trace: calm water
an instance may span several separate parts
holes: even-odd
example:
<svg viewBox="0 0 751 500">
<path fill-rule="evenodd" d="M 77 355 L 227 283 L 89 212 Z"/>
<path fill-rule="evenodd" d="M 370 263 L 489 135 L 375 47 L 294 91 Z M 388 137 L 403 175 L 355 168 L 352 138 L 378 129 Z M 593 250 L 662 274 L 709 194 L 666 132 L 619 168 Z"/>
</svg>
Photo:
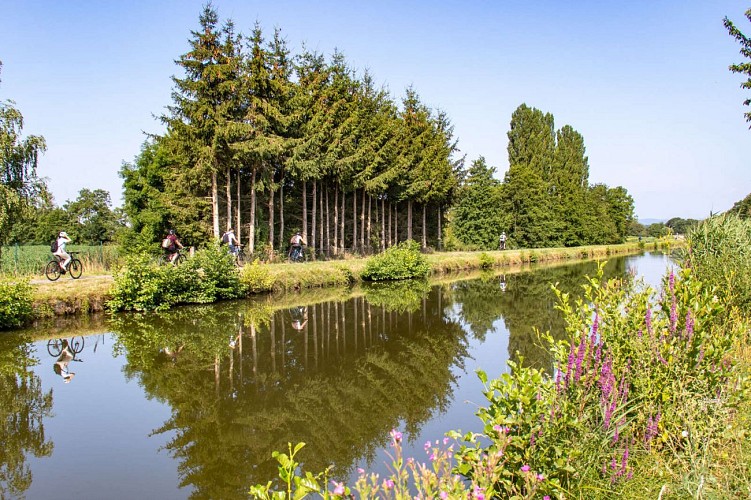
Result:
<svg viewBox="0 0 751 500">
<path fill-rule="evenodd" d="M 362 288 L 353 293 L 329 290 L 265 302 L 244 301 L 211 306 L 182 308 L 160 315 L 123 315 L 106 321 L 87 318 L 0 336 L 0 498 L 243 498 L 251 484 L 264 483 L 277 477 L 273 450 L 286 451 L 287 442 L 307 444 L 298 457 L 315 473 L 331 464 L 334 478 L 352 478 L 357 467 L 383 472 L 389 431 L 395 427 L 405 432 L 406 454 L 424 461 L 423 442 L 441 437 L 449 429 L 480 430 L 475 408 L 484 402 L 475 370 L 482 368 L 492 377 L 505 371 L 508 357 L 521 352 L 526 363 L 549 368 L 549 356 L 535 345 L 534 327 L 561 333 L 563 324 L 555 309 L 550 283 L 577 294 L 585 274 L 594 274 L 596 264 L 590 263 L 448 282 L 436 286 L 414 283 Z M 655 287 L 671 262 L 666 256 L 655 254 L 612 259 L 605 268 L 609 277 L 634 271 Z"/>
</svg>

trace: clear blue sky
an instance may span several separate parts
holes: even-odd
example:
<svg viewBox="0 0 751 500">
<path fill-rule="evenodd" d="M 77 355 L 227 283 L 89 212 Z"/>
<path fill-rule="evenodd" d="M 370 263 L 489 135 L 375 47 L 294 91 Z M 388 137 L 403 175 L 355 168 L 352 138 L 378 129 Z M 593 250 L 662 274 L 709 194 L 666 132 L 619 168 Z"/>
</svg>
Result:
<svg viewBox="0 0 751 500">
<path fill-rule="evenodd" d="M 751 93 L 738 88 L 743 78 L 728 71 L 728 65 L 741 61 L 738 44 L 726 32 L 721 21 L 726 15 L 751 36 L 751 27 L 742 14 L 751 4 L 728 0 L 576 1 L 303 1 L 215 0 L 221 20 L 232 18 L 238 30 L 249 34 L 256 19 L 269 36 L 278 25 L 296 54 L 303 44 L 329 55 L 337 47 L 355 68 L 368 70 L 399 99 L 411 84 L 427 105 L 446 111 L 453 122 L 461 151 L 470 162 L 482 154 L 502 178 L 507 168 L 507 134 L 512 111 L 522 103 L 554 114 L 557 129 L 568 123 L 583 135 L 590 163 L 590 182 L 624 186 L 634 198 L 638 218 L 704 218 L 711 212 L 724 211 L 751 192 L 751 170 L 748 163 L 751 132 L 743 118 L 743 102 Z M 110 2 L 100 1 L 30 1 L 0 0 L 0 59 L 3 63 L 0 99 L 13 99 L 25 117 L 24 134 L 44 135 L 49 149 L 40 161 L 39 174 L 46 177 L 58 204 L 74 199 L 81 188 L 107 189 L 118 206 L 122 201 L 122 185 L 117 173 L 123 161 L 132 162 L 145 138 L 143 132 L 162 132 L 162 126 L 156 118 L 171 101 L 172 77 L 180 71 L 173 61 L 186 51 L 204 2 L 192 0 Z"/>
</svg>

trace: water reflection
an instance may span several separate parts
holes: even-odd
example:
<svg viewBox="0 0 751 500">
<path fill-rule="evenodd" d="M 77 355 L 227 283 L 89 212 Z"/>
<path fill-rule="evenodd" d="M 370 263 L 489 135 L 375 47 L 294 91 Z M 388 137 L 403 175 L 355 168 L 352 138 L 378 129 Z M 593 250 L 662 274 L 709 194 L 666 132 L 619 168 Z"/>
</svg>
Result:
<svg viewBox="0 0 751 500">
<path fill-rule="evenodd" d="M 475 279 L 448 281 L 431 286 L 425 281 L 369 285 L 350 293 L 338 290 L 208 306 L 181 308 L 158 315 L 118 315 L 107 326 L 114 336 L 113 357 L 123 384 L 106 387 L 116 398 L 128 381 L 136 381 L 148 401 L 156 401 L 170 411 L 155 424 L 147 415 L 139 416 L 152 432 L 142 438 L 159 442 L 174 461 L 182 496 L 217 498 L 244 497 L 250 485 L 276 479 L 277 469 L 271 453 L 299 441 L 307 443 L 302 458 L 308 471 L 321 471 L 332 464 L 332 477 L 347 478 L 356 466 L 375 461 L 387 441 L 389 429 L 398 426 L 418 446 L 454 426 L 457 416 L 474 413 L 463 401 L 472 397 L 462 385 L 477 378 L 464 369 L 471 353 L 487 351 L 492 339 L 504 335 L 502 350 L 525 357 L 525 363 L 549 368 L 549 357 L 536 343 L 535 328 L 562 335 L 563 322 L 554 305 L 551 283 L 574 296 L 580 295 L 584 274 L 595 275 L 596 262 L 513 274 L 484 274 Z M 84 342 L 95 350 L 102 336 L 83 338 L 83 329 L 65 330 L 58 324 L 47 336 L 37 336 L 37 351 L 45 360 L 37 374 L 30 368 L 37 363 L 29 336 L 0 336 L 0 412 L 2 416 L 0 463 L 0 496 L 22 496 L 31 483 L 30 457 L 52 456 L 53 443 L 44 434 L 44 423 L 52 412 L 53 391 L 43 392 L 39 377 L 70 381 L 78 370 L 72 389 L 98 376 L 89 361 L 86 372 L 71 368 L 91 351 L 81 352 Z M 627 273 L 627 258 L 617 258 L 606 264 L 606 277 Z M 102 411 L 96 398 L 76 400 L 77 411 L 94 415 Z M 506 357 L 497 351 L 483 362 L 497 363 L 497 367 L 481 366 L 490 372 L 502 370 Z M 138 419 L 139 415 L 112 415 L 107 425 L 118 425 L 114 419 Z M 475 419 L 458 423 L 465 430 L 474 430 Z M 107 489 L 106 477 L 89 492 Z M 112 467 L 128 467 L 112 456 Z M 436 431 L 436 422 L 455 422 Z M 156 484 L 143 486 L 156 492 Z M 33 481 L 46 481 L 43 474 Z"/>
<path fill-rule="evenodd" d="M 32 355 L 32 345 L 28 338 L 11 335 L 0 335 L 0 444 L 0 498 L 12 498 L 22 496 L 32 483 L 32 472 L 27 460 L 28 456 L 43 457 L 51 455 L 54 444 L 46 438 L 44 430 L 44 420 L 51 415 L 53 402 L 52 391 L 43 392 L 40 379 L 30 369 L 36 362 Z"/>
</svg>

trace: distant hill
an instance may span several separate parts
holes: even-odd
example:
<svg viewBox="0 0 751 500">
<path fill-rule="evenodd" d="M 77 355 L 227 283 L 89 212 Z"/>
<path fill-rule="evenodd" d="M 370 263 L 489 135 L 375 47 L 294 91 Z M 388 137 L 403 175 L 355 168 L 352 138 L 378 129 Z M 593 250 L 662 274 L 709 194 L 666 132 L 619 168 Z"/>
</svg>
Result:
<svg viewBox="0 0 751 500">
<path fill-rule="evenodd" d="M 638 219 L 639 223 L 645 226 L 648 226 L 655 223 L 663 223 L 667 222 L 668 219 L 667 219 L 666 219 L 644 218 L 646 219 Z"/>
</svg>

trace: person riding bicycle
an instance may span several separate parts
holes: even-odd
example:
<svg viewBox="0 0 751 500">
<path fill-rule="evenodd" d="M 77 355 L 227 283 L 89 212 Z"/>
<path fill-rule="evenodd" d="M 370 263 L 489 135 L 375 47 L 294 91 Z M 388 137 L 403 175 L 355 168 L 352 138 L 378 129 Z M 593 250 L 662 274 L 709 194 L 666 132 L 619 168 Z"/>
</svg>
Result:
<svg viewBox="0 0 751 500">
<path fill-rule="evenodd" d="M 289 253 L 289 257 L 293 259 L 293 256 L 298 256 L 302 255 L 302 247 L 305 243 L 303 238 L 300 232 L 298 231 L 291 237 L 290 242 L 291 247 Z"/>
<path fill-rule="evenodd" d="M 239 253 L 240 243 L 231 227 L 222 235 L 221 242 L 224 244 L 228 244 L 229 248 L 229 252 L 234 256 L 237 257 L 238 253 Z"/>
<path fill-rule="evenodd" d="M 167 258 L 170 263 L 174 263 L 177 258 L 179 254 L 178 249 L 182 249 L 183 246 L 178 238 L 174 229 L 170 229 L 168 234 L 163 241 L 162 246 L 164 248 Z"/>
<path fill-rule="evenodd" d="M 61 231 L 58 236 L 57 241 L 57 250 L 52 254 L 59 258 L 61 271 L 63 273 L 67 272 L 67 267 L 72 259 L 71 255 L 67 253 L 65 248 L 67 243 L 71 242 L 71 239 L 65 231 Z"/>
</svg>

